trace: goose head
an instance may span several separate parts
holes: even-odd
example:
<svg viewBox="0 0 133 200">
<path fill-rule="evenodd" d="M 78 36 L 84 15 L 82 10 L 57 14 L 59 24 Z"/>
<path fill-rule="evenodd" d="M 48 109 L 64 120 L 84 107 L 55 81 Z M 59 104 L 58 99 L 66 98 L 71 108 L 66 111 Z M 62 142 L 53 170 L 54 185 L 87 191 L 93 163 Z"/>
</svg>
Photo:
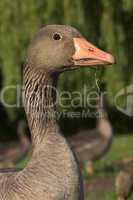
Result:
<svg viewBox="0 0 133 200">
<path fill-rule="evenodd" d="M 99 49 L 89 42 L 74 28 L 70 26 L 60 25 L 48 25 L 40 30 L 35 36 L 32 41 L 29 48 L 28 53 L 28 61 L 33 67 L 38 68 L 44 69 L 46 71 L 52 71 L 61 72 L 65 70 L 77 69 L 80 66 L 92 66 L 97 65 L 112 64 L 116 61 L 112 55 L 105 52 Z"/>
</svg>

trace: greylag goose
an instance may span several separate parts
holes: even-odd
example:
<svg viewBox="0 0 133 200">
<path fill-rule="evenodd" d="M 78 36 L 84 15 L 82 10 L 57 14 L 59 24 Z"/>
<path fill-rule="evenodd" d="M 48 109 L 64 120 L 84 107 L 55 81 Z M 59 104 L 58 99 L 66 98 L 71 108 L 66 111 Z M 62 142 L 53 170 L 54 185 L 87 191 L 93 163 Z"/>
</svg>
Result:
<svg viewBox="0 0 133 200">
<path fill-rule="evenodd" d="M 32 138 L 32 155 L 30 160 L 24 169 L 20 171 L 12 171 L 5 170 L 4 173 L 0 173 L 0 199 L 5 200 L 74 200 L 83 200 L 82 181 L 81 182 L 80 171 L 76 159 L 68 143 L 62 134 L 61 134 L 57 124 L 55 116 L 56 98 L 56 87 L 58 75 L 65 70 L 73 70 L 79 68 L 79 66 L 87 66 L 107 64 L 113 64 L 115 60 L 113 56 L 100 50 L 85 40 L 81 34 L 75 29 L 69 26 L 59 25 L 48 25 L 39 31 L 32 41 L 28 51 L 27 60 L 24 68 L 23 87 L 23 101 Z"/>
<path fill-rule="evenodd" d="M 17 129 L 18 141 L 14 141 L 6 143 L 0 144 L 0 168 L 7 167 L 11 167 L 15 166 L 15 164 L 23 158 L 30 149 L 30 141 L 28 137 L 25 132 L 26 124 L 27 123 L 23 120 L 19 120 L 21 121 L 18 121 Z"/>
<path fill-rule="evenodd" d="M 107 116 L 107 113 L 105 109 L 105 98 L 103 93 L 99 94 L 97 108 L 97 116 L 96 129 L 88 131 L 89 130 L 82 130 L 78 133 L 73 136 L 69 139 L 68 139 L 75 151 L 82 165 L 83 164 L 85 163 L 85 168 L 88 175 L 92 175 L 93 173 L 93 164 L 92 164 L 94 160 L 97 160 L 103 157 L 107 153 L 111 146 L 113 137 L 113 132 L 111 124 Z"/>
<path fill-rule="evenodd" d="M 133 160 L 129 161 L 129 162 L 125 164 L 124 169 L 120 171 L 120 172 L 116 178 L 116 191 L 118 198 L 118 200 L 127 200 L 130 196 L 132 194 L 133 188 Z"/>
</svg>

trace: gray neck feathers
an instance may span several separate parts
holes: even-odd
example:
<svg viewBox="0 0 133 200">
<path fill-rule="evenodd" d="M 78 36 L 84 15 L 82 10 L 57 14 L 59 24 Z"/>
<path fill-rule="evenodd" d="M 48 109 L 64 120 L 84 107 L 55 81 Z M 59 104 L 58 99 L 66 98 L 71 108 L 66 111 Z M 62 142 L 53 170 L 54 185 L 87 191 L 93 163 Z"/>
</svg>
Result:
<svg viewBox="0 0 133 200">
<path fill-rule="evenodd" d="M 52 128 L 53 130 L 56 129 L 55 109 L 56 91 L 56 87 L 55 89 L 56 83 L 56 75 L 51 74 L 41 69 L 35 69 L 27 65 L 24 70 L 23 91 L 23 101 L 28 121 L 30 130 L 32 135 L 33 145 L 36 145 L 36 143 L 42 142 L 44 135 L 45 135 L 44 130 L 47 132 L 47 130 Z"/>
<path fill-rule="evenodd" d="M 78 166 L 74 155 L 69 145 L 63 136 L 59 132 L 55 117 L 53 117 L 55 113 L 55 106 L 56 94 L 54 86 L 56 86 L 56 81 L 57 75 L 53 74 L 40 69 L 35 69 L 29 66 L 25 66 L 24 72 L 24 76 L 23 85 L 24 85 L 23 92 L 23 100 L 26 113 L 29 125 L 30 130 L 32 135 L 32 140 L 33 150 L 32 157 L 28 164 L 24 170 L 24 176 L 29 178 L 25 180 L 31 180 L 30 176 L 32 175 L 32 180 L 29 184 L 32 191 L 36 190 L 36 184 L 31 187 L 31 183 L 35 181 L 40 189 L 41 193 L 39 194 L 37 199 L 41 199 L 40 194 L 43 194 L 43 199 L 48 199 L 47 195 L 51 196 L 49 199 L 62 199 L 83 200 L 82 183 Z M 54 192 L 57 197 L 51 198 L 52 194 L 51 191 L 55 191 Z M 37 177 L 36 173 L 40 174 Z"/>
<path fill-rule="evenodd" d="M 99 98 L 98 103 L 98 107 L 97 111 L 98 113 L 97 126 L 97 130 L 101 136 L 108 140 L 109 139 L 111 139 L 113 135 L 113 132 L 111 124 L 108 118 L 108 115 L 106 111 L 105 105 L 106 103 L 104 98 L 106 97 L 102 96 L 102 93 L 101 96 Z"/>
</svg>

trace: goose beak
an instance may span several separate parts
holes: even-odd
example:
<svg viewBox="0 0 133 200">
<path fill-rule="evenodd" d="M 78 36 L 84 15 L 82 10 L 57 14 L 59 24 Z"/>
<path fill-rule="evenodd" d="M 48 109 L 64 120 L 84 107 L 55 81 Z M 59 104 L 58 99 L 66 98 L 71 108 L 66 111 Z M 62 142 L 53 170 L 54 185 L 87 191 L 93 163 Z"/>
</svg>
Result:
<svg viewBox="0 0 133 200">
<path fill-rule="evenodd" d="M 83 38 L 73 38 L 73 40 L 75 48 L 75 52 L 73 56 L 72 57 L 74 64 L 75 65 L 87 66 L 102 65 L 106 65 L 114 64 L 115 62 L 115 58 L 110 54 L 103 51 L 99 49 L 95 46 Z"/>
</svg>

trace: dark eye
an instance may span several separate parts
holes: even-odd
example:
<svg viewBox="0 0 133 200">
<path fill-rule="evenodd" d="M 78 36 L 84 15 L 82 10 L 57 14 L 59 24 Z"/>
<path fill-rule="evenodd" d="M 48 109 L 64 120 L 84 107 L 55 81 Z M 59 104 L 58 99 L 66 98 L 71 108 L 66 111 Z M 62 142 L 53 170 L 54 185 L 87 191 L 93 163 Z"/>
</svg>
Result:
<svg viewBox="0 0 133 200">
<path fill-rule="evenodd" d="M 62 37 L 59 33 L 55 33 L 53 36 L 53 39 L 56 40 L 61 40 L 62 38 Z"/>
</svg>

